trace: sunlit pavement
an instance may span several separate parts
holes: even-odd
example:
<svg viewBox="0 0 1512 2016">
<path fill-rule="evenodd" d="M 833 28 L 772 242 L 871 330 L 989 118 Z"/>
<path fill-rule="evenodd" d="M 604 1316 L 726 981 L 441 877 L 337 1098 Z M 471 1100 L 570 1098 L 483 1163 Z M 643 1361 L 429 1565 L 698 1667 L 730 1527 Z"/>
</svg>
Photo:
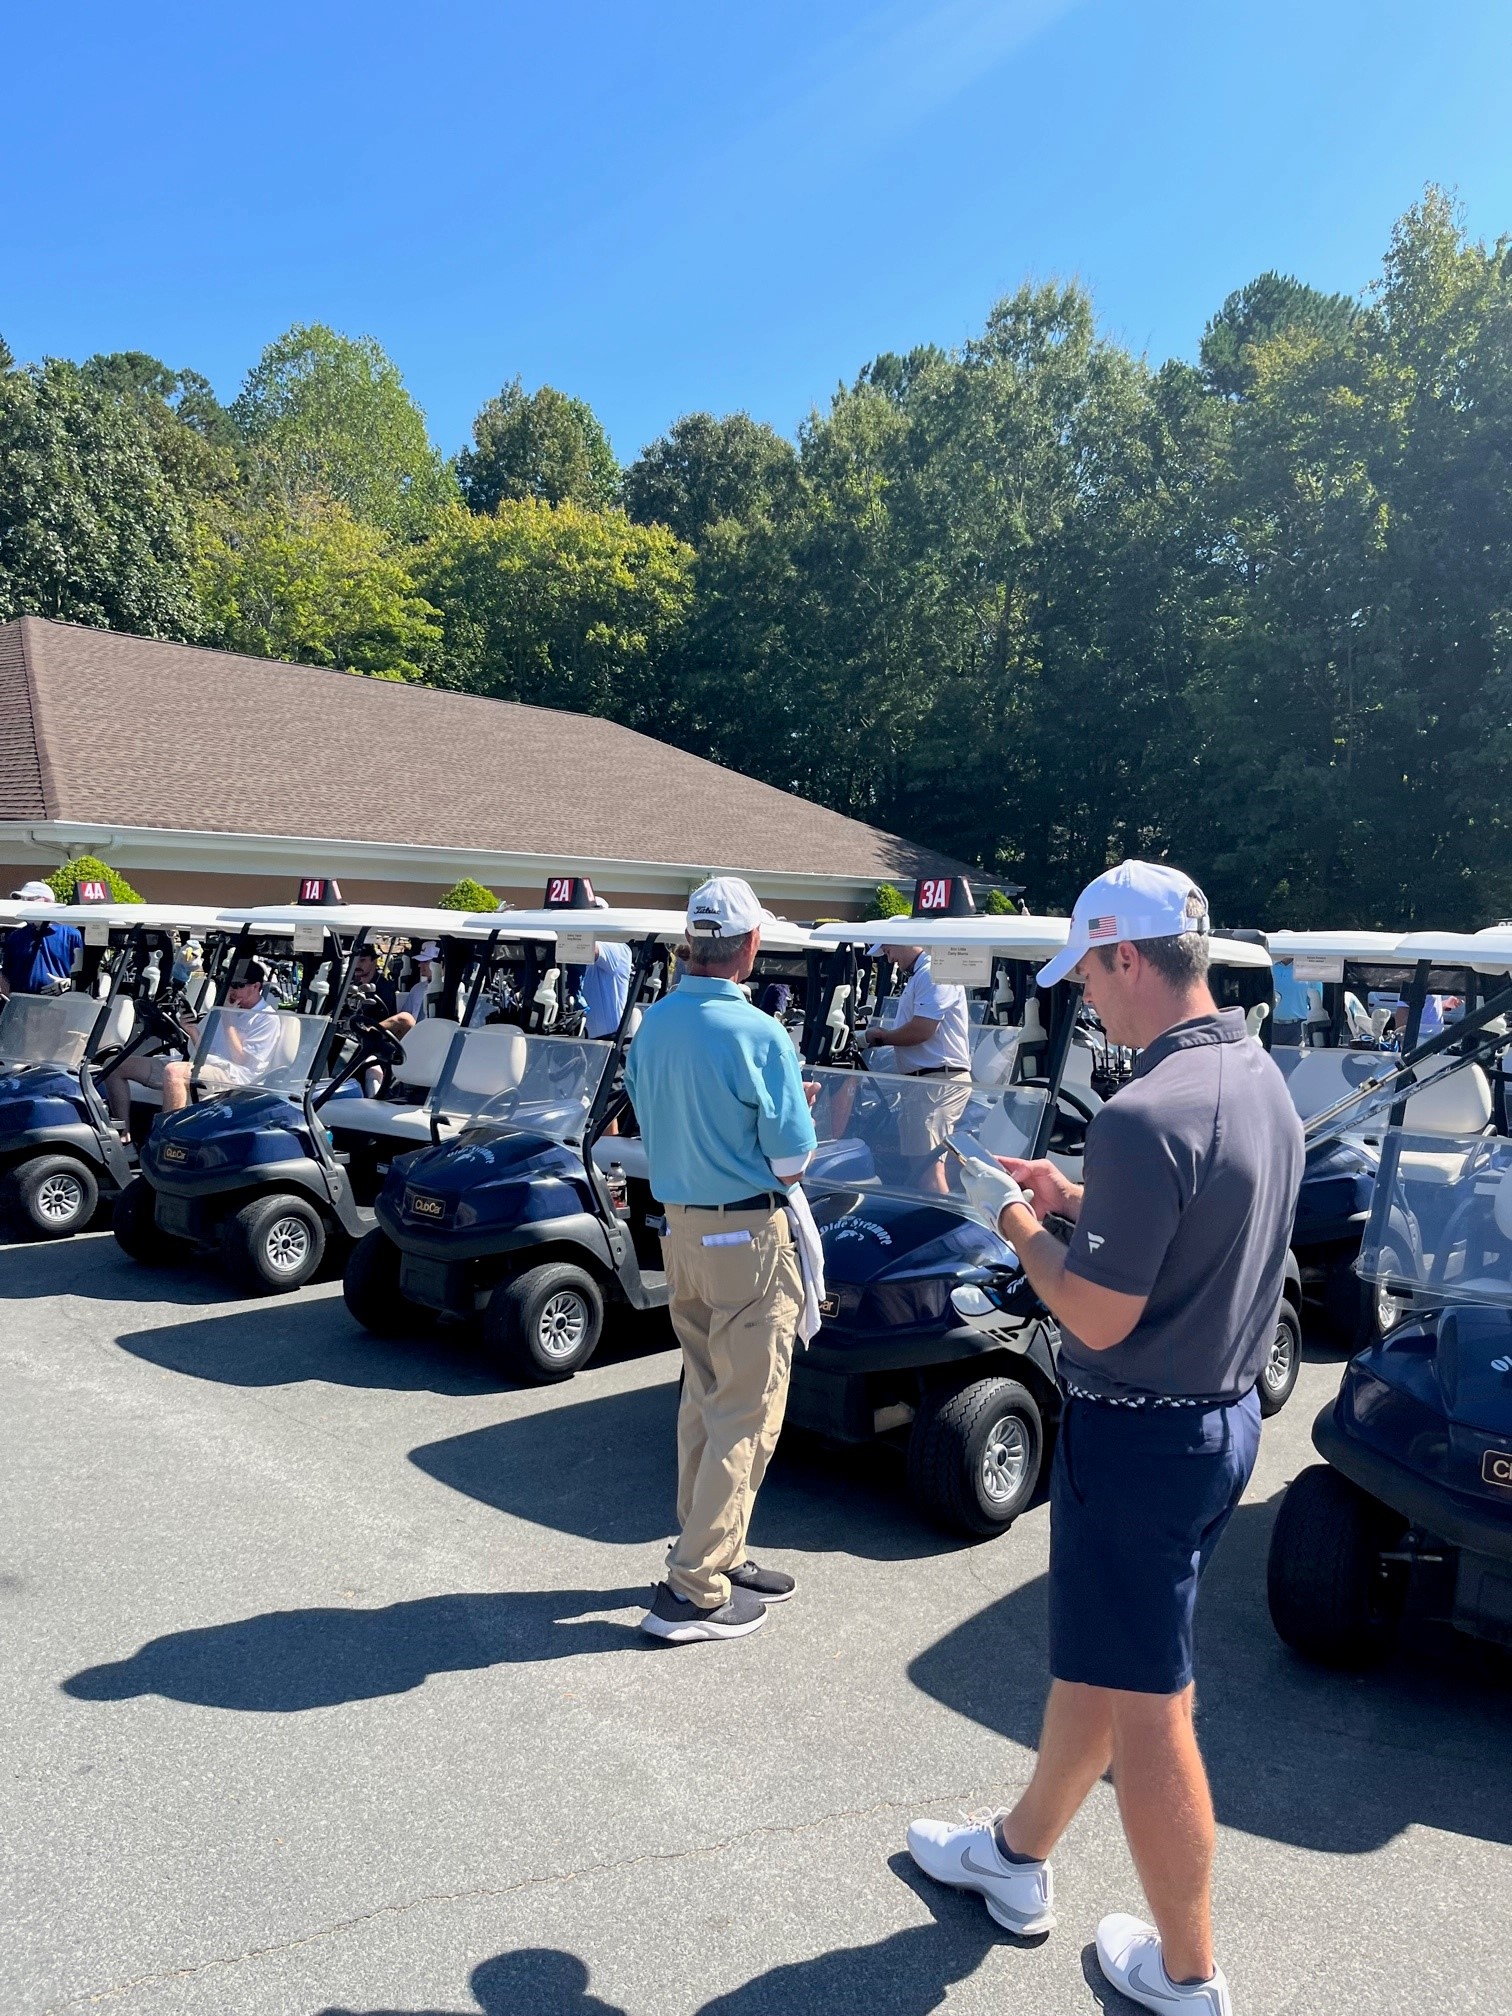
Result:
<svg viewBox="0 0 1512 2016">
<path fill-rule="evenodd" d="M 465 1345 L 379 1345 L 353 1327 L 334 1284 L 269 1304 L 233 1301 L 213 1271 L 147 1274 L 96 1237 L 0 1250 L 0 1640 L 4 1805 L 0 2010 L 305 2015 L 334 2011 L 504 2016 L 763 2016 L 1127 2010 L 1097 1976 L 1089 1941 L 1102 1912 L 1140 1906 L 1109 1787 L 1100 1787 L 1056 1858 L 1060 1929 L 1036 1945 L 998 1935 L 976 1901 L 933 1890 L 900 1854 L 908 1817 L 997 1804 L 1027 1772 L 1044 1688 L 1046 1513 L 989 1546 L 959 1546 L 919 1522 L 886 1453 L 838 1461 L 805 1444 L 783 1451 L 759 1506 L 753 1551 L 799 1576 L 800 1595 L 752 1639 L 726 1646 L 654 1647 L 635 1630 L 670 1522 L 676 1359 L 645 1329 L 569 1386 L 504 1389 Z M 1222 1827 L 1215 1908 L 1238 2016 L 1505 2008 L 1512 1933 L 1512 1678 L 1476 1648 L 1435 1637 L 1363 1680 L 1309 1672 L 1281 1651 L 1264 1611 L 1265 1548 L 1278 1493 L 1311 1456 L 1307 1429 L 1339 1373 L 1324 1357 L 1264 1436 L 1260 1469 L 1206 1585 L 1200 1657 L 1202 1731 Z"/>
</svg>

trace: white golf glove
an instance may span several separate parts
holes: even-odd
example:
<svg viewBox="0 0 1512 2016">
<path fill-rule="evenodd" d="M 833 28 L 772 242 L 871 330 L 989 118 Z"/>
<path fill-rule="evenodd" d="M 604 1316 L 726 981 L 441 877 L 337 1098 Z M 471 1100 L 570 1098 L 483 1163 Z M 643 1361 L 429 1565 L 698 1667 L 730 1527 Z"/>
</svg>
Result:
<svg viewBox="0 0 1512 2016">
<path fill-rule="evenodd" d="M 1031 1202 L 1033 1192 L 1025 1191 L 1018 1182 L 998 1165 L 981 1158 L 963 1158 L 961 1170 L 963 1189 L 974 1211 L 994 1230 L 998 1229 L 1001 1212 L 1010 1204 Z"/>
</svg>

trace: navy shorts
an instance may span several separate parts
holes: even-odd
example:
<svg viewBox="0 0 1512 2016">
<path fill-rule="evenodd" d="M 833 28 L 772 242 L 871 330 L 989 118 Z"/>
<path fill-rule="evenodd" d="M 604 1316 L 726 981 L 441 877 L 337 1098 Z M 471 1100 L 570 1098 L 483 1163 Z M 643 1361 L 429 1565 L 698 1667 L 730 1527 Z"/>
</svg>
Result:
<svg viewBox="0 0 1512 2016">
<path fill-rule="evenodd" d="M 1052 1467 L 1049 1630 L 1051 1672 L 1058 1679 L 1106 1688 L 1166 1695 L 1182 1691 L 1193 1680 L 1193 1623 L 1198 1581 L 1252 1474 L 1258 1449 L 1261 1413 L 1253 1391 L 1242 1400 L 1216 1406 L 1128 1408 L 1074 1398 L 1066 1400 Z"/>
</svg>

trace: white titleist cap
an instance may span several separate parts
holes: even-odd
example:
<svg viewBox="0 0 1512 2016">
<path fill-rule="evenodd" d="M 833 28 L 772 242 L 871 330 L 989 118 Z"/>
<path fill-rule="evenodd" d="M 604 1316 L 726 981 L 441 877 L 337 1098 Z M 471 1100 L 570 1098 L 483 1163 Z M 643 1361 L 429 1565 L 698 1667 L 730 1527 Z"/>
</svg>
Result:
<svg viewBox="0 0 1512 2016">
<path fill-rule="evenodd" d="M 1211 930 L 1207 899 L 1189 876 L 1169 866 L 1130 860 L 1098 877 L 1081 892 L 1074 907 L 1068 945 L 1038 972 L 1037 983 L 1046 988 L 1066 976 L 1092 947 L 1195 933 L 1205 935 Z"/>
<path fill-rule="evenodd" d="M 742 878 L 716 877 L 707 881 L 689 897 L 686 922 L 690 936 L 700 938 L 736 938 L 745 936 L 765 922 L 775 921 L 771 913 L 760 906 L 750 886 Z"/>
<path fill-rule="evenodd" d="M 54 892 L 48 884 L 34 879 L 25 883 L 12 893 L 13 900 L 20 900 L 32 903 L 52 904 L 57 900 Z"/>
</svg>

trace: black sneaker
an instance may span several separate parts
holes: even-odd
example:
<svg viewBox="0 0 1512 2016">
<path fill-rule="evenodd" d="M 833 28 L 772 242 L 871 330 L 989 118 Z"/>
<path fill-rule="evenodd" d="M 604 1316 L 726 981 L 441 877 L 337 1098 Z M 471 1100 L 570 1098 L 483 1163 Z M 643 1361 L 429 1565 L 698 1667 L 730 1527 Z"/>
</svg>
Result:
<svg viewBox="0 0 1512 2016">
<path fill-rule="evenodd" d="M 739 1566 L 728 1571 L 728 1577 L 733 1589 L 745 1590 L 756 1596 L 766 1606 L 786 1601 L 794 1594 L 796 1586 L 794 1578 L 779 1571 L 763 1568 L 748 1560 Z"/>
<path fill-rule="evenodd" d="M 665 1581 L 657 1585 L 652 1605 L 641 1621 L 641 1629 L 650 1635 L 674 1643 L 743 1637 L 759 1629 L 765 1620 L 765 1606 L 759 1598 L 742 1589 L 733 1588 L 728 1603 L 708 1610 L 678 1596 Z"/>
</svg>

